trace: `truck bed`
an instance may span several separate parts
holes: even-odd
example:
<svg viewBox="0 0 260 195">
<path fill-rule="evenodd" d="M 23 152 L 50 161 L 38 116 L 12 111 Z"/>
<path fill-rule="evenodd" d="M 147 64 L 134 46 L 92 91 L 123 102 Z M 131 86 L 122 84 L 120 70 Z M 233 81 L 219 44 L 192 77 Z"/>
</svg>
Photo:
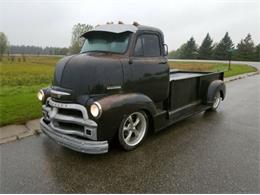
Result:
<svg viewBox="0 0 260 195">
<path fill-rule="evenodd" d="M 170 72 L 170 81 L 175 80 L 187 79 L 189 78 L 198 77 L 212 73 L 210 72 L 200 72 L 184 71 L 180 71 L 175 69 L 171 69 Z"/>
<path fill-rule="evenodd" d="M 182 110 L 188 106 L 186 105 L 192 105 L 195 103 L 199 105 L 204 100 L 207 95 L 206 93 L 207 93 L 208 86 L 212 81 L 217 80 L 223 80 L 224 74 L 223 72 L 202 72 L 184 71 L 180 71 L 175 69 L 171 69 L 170 72 L 170 109 L 168 109 L 174 113 L 178 111 L 178 110 Z"/>
</svg>

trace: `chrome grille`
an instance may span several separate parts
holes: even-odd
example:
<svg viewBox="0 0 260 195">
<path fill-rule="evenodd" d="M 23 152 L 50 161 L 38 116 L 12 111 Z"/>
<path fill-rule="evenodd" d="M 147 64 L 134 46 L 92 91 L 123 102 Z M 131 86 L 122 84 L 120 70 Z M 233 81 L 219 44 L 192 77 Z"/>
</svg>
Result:
<svg viewBox="0 0 260 195">
<path fill-rule="evenodd" d="M 46 105 L 43 106 L 43 112 L 44 118 L 50 122 L 50 126 L 55 130 L 58 132 L 65 134 L 77 135 L 78 136 L 86 137 L 90 139 L 95 140 L 97 139 L 96 128 L 97 130 L 97 124 L 93 121 L 88 118 L 88 114 L 86 109 L 84 106 L 77 104 L 61 103 L 53 101 L 51 98 L 48 98 Z"/>
</svg>

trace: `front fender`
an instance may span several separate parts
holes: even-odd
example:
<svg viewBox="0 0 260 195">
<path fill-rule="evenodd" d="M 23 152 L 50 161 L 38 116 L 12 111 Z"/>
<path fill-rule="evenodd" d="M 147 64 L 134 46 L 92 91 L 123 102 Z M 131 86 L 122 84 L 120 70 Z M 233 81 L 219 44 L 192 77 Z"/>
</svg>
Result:
<svg viewBox="0 0 260 195">
<path fill-rule="evenodd" d="M 102 113 L 101 118 L 97 119 L 98 127 L 98 138 L 101 140 L 111 140 L 114 136 L 117 131 L 120 124 L 124 116 L 138 110 L 144 110 L 148 111 L 151 115 L 155 115 L 156 113 L 156 108 L 152 100 L 148 97 L 142 94 L 131 93 L 129 94 L 119 94 L 115 95 L 107 96 L 98 100 L 97 102 L 101 105 L 102 109 Z"/>
<path fill-rule="evenodd" d="M 225 83 L 221 80 L 216 80 L 211 82 L 208 88 L 207 95 L 207 105 L 212 105 L 214 101 L 215 94 L 219 91 L 222 99 L 223 101 L 226 95 L 226 88 Z"/>
</svg>

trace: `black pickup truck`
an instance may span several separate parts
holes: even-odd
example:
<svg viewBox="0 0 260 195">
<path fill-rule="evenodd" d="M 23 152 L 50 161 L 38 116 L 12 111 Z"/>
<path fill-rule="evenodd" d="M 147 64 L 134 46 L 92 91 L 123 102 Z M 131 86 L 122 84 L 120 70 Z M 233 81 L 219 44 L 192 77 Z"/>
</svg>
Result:
<svg viewBox="0 0 260 195">
<path fill-rule="evenodd" d="M 148 131 L 158 131 L 180 120 L 206 110 L 216 110 L 221 102 L 225 97 L 225 85 L 223 81 L 224 72 L 195 72 L 170 70 L 167 58 L 167 46 L 164 42 L 164 37 L 162 31 L 156 28 L 140 25 L 113 24 L 99 25 L 93 30 L 89 31 L 82 35 L 86 40 L 79 54 L 62 58 L 56 65 L 52 87 L 39 90 L 38 97 L 42 104 L 43 117 L 40 122 L 41 128 L 43 132 L 58 143 L 71 149 L 85 153 L 106 153 L 112 140 L 116 139 L 125 150 L 131 150 L 137 147 L 144 139 Z"/>
</svg>

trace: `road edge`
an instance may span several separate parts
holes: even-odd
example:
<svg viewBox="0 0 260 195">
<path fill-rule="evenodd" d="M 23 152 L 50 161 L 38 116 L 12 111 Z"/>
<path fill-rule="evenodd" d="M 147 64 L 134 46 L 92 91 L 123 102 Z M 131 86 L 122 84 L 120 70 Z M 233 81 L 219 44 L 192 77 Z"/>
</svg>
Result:
<svg viewBox="0 0 260 195">
<path fill-rule="evenodd" d="M 40 128 L 39 121 L 41 119 L 33 119 L 35 120 L 31 120 L 22 125 L 18 125 L 14 124 L 1 127 L 0 128 L 0 145 L 14 141 L 23 139 L 27 137 L 29 137 L 33 135 L 37 135 L 41 133 L 42 132 Z"/>
<path fill-rule="evenodd" d="M 246 73 L 230 77 L 224 78 L 224 82 L 227 82 L 225 83 L 237 80 L 242 79 L 256 75 L 260 74 L 260 70 L 258 70 L 254 72 Z"/>
</svg>

